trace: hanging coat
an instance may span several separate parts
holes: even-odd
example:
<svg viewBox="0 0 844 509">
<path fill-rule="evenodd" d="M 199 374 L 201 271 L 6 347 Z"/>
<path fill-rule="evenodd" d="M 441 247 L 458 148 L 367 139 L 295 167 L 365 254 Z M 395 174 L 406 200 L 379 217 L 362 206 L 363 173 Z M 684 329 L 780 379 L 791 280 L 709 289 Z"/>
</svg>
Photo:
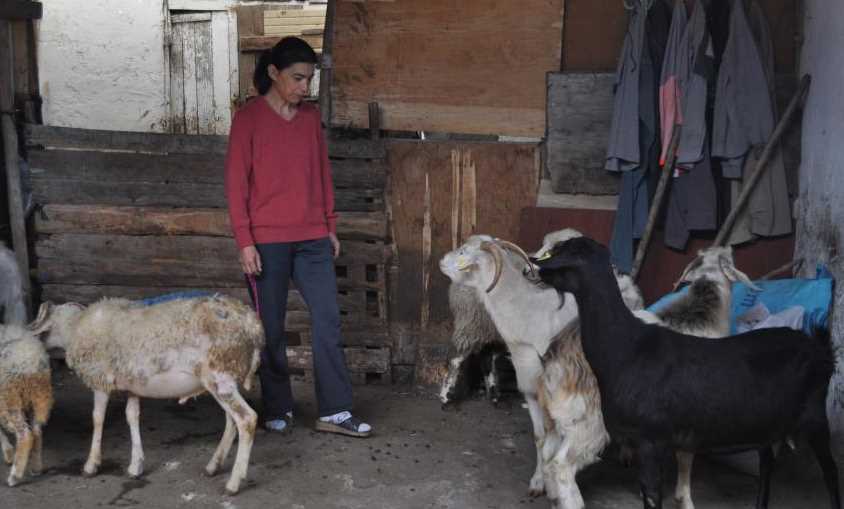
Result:
<svg viewBox="0 0 844 509">
<path fill-rule="evenodd" d="M 709 156 L 707 125 L 706 119 L 707 87 L 714 74 L 712 43 L 706 25 L 706 13 L 701 0 L 694 0 L 692 15 L 688 17 L 684 0 L 676 0 L 660 82 L 660 122 L 662 130 L 662 146 L 661 163 L 666 161 L 668 147 L 676 125 L 682 126 L 677 153 L 676 167 L 682 170 L 675 171 L 669 194 L 665 228 L 665 244 L 672 248 L 684 249 L 692 230 L 710 230 L 715 228 L 717 223 L 717 197 Z"/>
<path fill-rule="evenodd" d="M 616 83 L 616 99 L 611 136 L 611 144 L 608 150 L 607 169 L 622 171 L 619 199 L 610 246 L 612 263 L 622 272 L 628 272 L 632 269 L 634 239 L 641 238 L 647 222 L 653 177 L 658 174 L 658 120 L 657 89 L 659 73 L 670 19 L 670 8 L 662 1 L 657 1 L 645 15 L 639 14 L 642 5 L 636 3 L 636 9 L 631 15 L 628 37 L 622 51 Z M 621 95 L 617 92 L 623 87 L 631 90 L 635 84 L 636 93 L 634 102 L 637 107 L 634 118 L 630 118 L 631 106 L 621 101 Z M 625 138 L 629 154 L 635 154 L 635 168 L 632 157 L 626 160 L 619 156 L 621 143 L 612 144 L 613 136 L 618 140 Z M 622 67 L 624 63 L 631 72 L 622 73 Z"/>
<path fill-rule="evenodd" d="M 731 7 L 729 32 L 719 72 L 713 118 L 713 156 L 720 158 L 724 176 L 734 180 L 731 191 L 733 203 L 741 190 L 741 183 L 755 168 L 757 155 L 773 133 L 776 117 L 773 78 L 773 49 L 763 12 L 755 1 L 751 2 L 748 13 L 743 0 L 734 0 Z M 766 236 L 787 234 L 793 230 L 785 171 L 781 151 L 777 148 L 752 194 L 746 207 L 737 219 L 729 240 L 730 244 L 741 243 L 760 235 Z"/>
</svg>

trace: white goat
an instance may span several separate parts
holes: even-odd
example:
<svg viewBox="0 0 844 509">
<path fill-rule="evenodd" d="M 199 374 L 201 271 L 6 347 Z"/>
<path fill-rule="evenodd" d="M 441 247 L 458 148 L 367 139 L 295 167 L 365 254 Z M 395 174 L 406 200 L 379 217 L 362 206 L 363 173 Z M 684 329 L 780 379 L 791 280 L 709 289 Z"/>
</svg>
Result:
<svg viewBox="0 0 844 509">
<path fill-rule="evenodd" d="M 574 299 L 561 299 L 552 288 L 542 287 L 525 277 L 522 272 L 523 265 L 517 266 L 509 256 L 503 255 L 502 245 L 514 251 L 513 244 L 503 244 L 484 235 L 474 235 L 454 251 L 446 254 L 440 261 L 440 270 L 455 283 L 472 287 L 507 345 L 516 373 L 517 383 L 526 400 L 533 427 L 537 458 L 536 469 L 530 481 L 529 494 L 536 497 L 545 491 L 542 450 L 545 434 L 543 412 L 537 400 L 537 380 L 542 371 L 541 355 L 545 353 L 550 343 L 577 314 Z M 569 235 L 580 235 L 573 230 L 569 230 Z"/>
<path fill-rule="evenodd" d="M 257 416 L 240 394 L 238 387 L 241 383 L 249 390 L 264 342 L 263 330 L 257 315 L 243 303 L 230 297 L 216 296 L 171 300 L 148 306 L 143 306 L 124 299 L 104 299 L 85 308 L 77 304 L 64 304 L 53 309 L 46 303 L 45 319 L 52 327 L 45 341 L 47 348 L 63 348 L 69 365 L 94 392 L 93 429 L 92 447 L 83 471 L 84 475 L 95 475 L 101 462 L 102 429 L 109 395 L 113 391 L 128 391 L 126 414 L 131 433 L 132 451 L 128 475 L 139 477 L 144 469 L 139 427 L 140 397 L 159 398 L 180 398 L 180 402 L 208 391 L 226 413 L 226 426 L 221 440 L 205 471 L 213 476 L 225 460 L 234 440 L 236 427 L 239 439 L 237 455 L 226 489 L 231 494 L 236 493 L 245 478 L 256 426 Z"/>
<path fill-rule="evenodd" d="M 507 347 L 473 288 L 452 281 L 448 289 L 449 306 L 453 319 L 453 326 L 447 373 L 441 385 L 439 397 L 444 409 L 466 397 L 478 378 L 482 378 L 487 398 L 494 403 L 498 400 L 499 382 L 497 363 L 499 357 L 506 354 Z M 524 264 L 521 258 L 513 262 Z"/>
<path fill-rule="evenodd" d="M 22 325 L 27 321 L 26 310 L 22 287 L 22 280 L 15 254 L 0 241 L 0 283 L 0 308 L 3 312 L 3 323 Z"/>
<path fill-rule="evenodd" d="M 29 463 L 31 474 L 38 475 L 42 470 L 42 427 L 46 425 L 53 403 L 49 358 L 43 345 L 36 335 L 45 329 L 34 330 L 17 325 L 0 325 L 0 442 L 5 462 L 12 465 L 7 481 L 9 486 L 16 486 L 22 479 Z M 3 428 L 16 436 L 16 447 L 12 446 L 3 432 Z M 27 416 L 31 416 L 30 423 Z"/>
</svg>

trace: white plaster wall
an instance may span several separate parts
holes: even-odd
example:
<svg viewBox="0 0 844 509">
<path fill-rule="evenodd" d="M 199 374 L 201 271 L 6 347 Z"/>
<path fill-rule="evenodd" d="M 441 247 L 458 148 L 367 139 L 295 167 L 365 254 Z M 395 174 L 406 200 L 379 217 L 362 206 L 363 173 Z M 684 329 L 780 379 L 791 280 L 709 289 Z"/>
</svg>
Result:
<svg viewBox="0 0 844 509">
<path fill-rule="evenodd" d="M 164 22 L 162 0 L 43 0 L 43 17 L 40 22 L 38 38 L 38 63 L 41 94 L 44 100 L 42 111 L 45 125 L 131 131 L 165 131 L 168 105 L 165 93 Z"/>
<path fill-rule="evenodd" d="M 797 256 L 805 258 L 804 275 L 812 274 L 817 261 L 827 264 L 835 276 L 836 284 L 832 330 L 832 338 L 838 349 L 838 368 L 831 387 L 828 409 L 840 475 L 844 486 L 844 252 L 844 3 L 840 0 L 805 0 L 804 43 L 801 56 L 801 72 L 812 74 L 812 82 L 803 117 L 802 136 L 802 159 L 800 171 L 800 192 L 797 231 Z"/>
</svg>

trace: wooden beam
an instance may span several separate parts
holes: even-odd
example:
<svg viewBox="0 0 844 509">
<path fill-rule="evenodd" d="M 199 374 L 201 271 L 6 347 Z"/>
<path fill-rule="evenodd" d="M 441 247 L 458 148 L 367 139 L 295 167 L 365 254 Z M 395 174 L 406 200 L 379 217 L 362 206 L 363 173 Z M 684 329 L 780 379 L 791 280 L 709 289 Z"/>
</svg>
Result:
<svg viewBox="0 0 844 509">
<path fill-rule="evenodd" d="M 42 6 L 41 2 L 37 2 L 22 0 L 5 0 L 0 3 L 0 20 L 20 20 L 41 19 L 42 15 Z"/>
<path fill-rule="evenodd" d="M 133 235 L 190 235 L 232 237 L 226 209 L 187 208 L 125 207 L 98 205 L 46 204 L 35 217 L 35 233 L 42 234 L 87 233 Z M 384 240 L 386 236 L 386 218 L 384 212 L 344 212 L 339 215 L 337 224 L 338 236 L 342 239 Z"/>
<path fill-rule="evenodd" d="M 26 124 L 25 129 L 26 144 L 31 147 L 79 149 L 90 150 L 106 149 L 111 151 L 134 152 L 152 154 L 214 154 L 225 155 L 228 137 L 219 135 L 177 135 L 171 134 L 126 132 L 60 127 Z M 327 141 L 329 154 L 331 158 L 382 159 L 386 157 L 386 151 L 382 142 L 373 142 L 367 139 L 333 139 L 329 137 Z"/>
<path fill-rule="evenodd" d="M 20 273 L 22 277 L 22 289 L 28 315 L 31 308 L 31 288 L 29 274 L 28 250 L 20 171 L 19 170 L 18 139 L 14 118 L 14 64 L 13 35 L 10 21 L 0 20 L 0 124 L 2 124 L 2 134 L 5 159 L 10 227 L 12 232 L 12 241 Z"/>
</svg>

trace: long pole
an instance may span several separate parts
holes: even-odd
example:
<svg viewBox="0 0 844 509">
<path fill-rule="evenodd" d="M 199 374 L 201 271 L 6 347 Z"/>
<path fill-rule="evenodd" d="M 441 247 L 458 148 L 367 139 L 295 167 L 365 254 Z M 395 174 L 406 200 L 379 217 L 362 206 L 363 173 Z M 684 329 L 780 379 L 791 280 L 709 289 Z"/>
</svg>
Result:
<svg viewBox="0 0 844 509">
<path fill-rule="evenodd" d="M 639 242 L 636 254 L 631 271 L 631 276 L 635 281 L 641 268 L 655 225 L 656 221 L 667 187 L 670 176 L 673 171 L 679 144 L 682 125 L 675 125 L 669 145 L 666 161 L 661 171 L 660 177 L 649 212 L 648 219 L 645 230 L 642 237 Z"/>
<path fill-rule="evenodd" d="M 744 184 L 740 194 L 718 233 L 713 245 L 718 246 L 724 245 L 738 216 L 742 211 L 755 187 L 763 173 L 780 139 L 801 105 L 803 99 L 808 90 L 811 83 L 811 76 L 807 74 L 802 79 L 784 114 L 777 125 L 772 135 L 768 141 L 761 155 L 751 176 Z"/>
<path fill-rule="evenodd" d="M 14 121 L 14 68 L 13 35 L 10 21 L 0 19 L 0 117 L 2 121 L 2 133 L 8 196 L 9 217 L 12 235 L 12 241 L 20 273 L 22 277 L 22 288 L 28 316 L 31 307 L 31 289 L 29 273 L 28 251 L 18 155 L 18 139 Z"/>
</svg>

